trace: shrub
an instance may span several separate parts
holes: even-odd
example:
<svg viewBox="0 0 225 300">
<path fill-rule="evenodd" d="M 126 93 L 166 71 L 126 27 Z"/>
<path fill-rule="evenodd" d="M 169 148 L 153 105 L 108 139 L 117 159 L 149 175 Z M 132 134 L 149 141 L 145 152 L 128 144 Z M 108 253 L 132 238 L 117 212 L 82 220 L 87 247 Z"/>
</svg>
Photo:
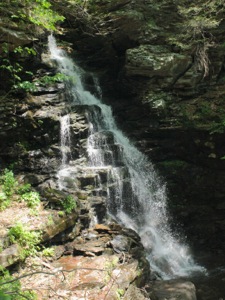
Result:
<svg viewBox="0 0 225 300">
<path fill-rule="evenodd" d="M 32 208 L 36 208 L 40 203 L 40 198 L 39 193 L 32 191 L 22 194 L 21 198 L 26 202 L 28 207 Z"/>
<path fill-rule="evenodd" d="M 31 231 L 27 230 L 21 223 L 18 223 L 9 229 L 8 235 L 11 243 L 15 243 L 21 246 L 21 254 L 20 252 L 21 259 L 25 259 L 27 256 L 36 254 L 38 247 L 37 245 L 40 243 L 40 234 L 39 232 Z"/>
<path fill-rule="evenodd" d="M 61 204 L 63 208 L 66 213 L 71 213 L 76 207 L 76 201 L 73 196 L 69 195 L 65 198 L 65 199 L 61 201 Z"/>
<path fill-rule="evenodd" d="M 10 197 L 12 195 L 17 184 L 17 182 L 12 171 L 7 169 L 5 169 L 3 175 L 1 177 L 1 181 L 3 185 L 3 191 L 7 197 Z"/>
<path fill-rule="evenodd" d="M 10 204 L 10 199 L 8 198 L 7 197 L 4 192 L 0 192 L 0 211 L 1 211 L 7 208 Z"/>
<path fill-rule="evenodd" d="M 18 187 L 17 189 L 17 193 L 20 195 L 22 195 L 31 191 L 31 186 L 28 182 L 27 184 L 24 184 Z"/>
<path fill-rule="evenodd" d="M 13 172 L 11 170 L 5 169 L 3 173 L 0 177 L 0 182 L 2 185 L 2 191 L 0 191 L 0 210 L 4 210 L 5 209 L 10 205 L 11 201 L 10 197 L 11 197 L 14 191 L 17 184 L 18 184 L 14 176 Z"/>
<path fill-rule="evenodd" d="M 45 257 L 53 257 L 55 253 L 55 249 L 53 248 L 46 248 L 42 250 L 42 255 Z"/>
</svg>

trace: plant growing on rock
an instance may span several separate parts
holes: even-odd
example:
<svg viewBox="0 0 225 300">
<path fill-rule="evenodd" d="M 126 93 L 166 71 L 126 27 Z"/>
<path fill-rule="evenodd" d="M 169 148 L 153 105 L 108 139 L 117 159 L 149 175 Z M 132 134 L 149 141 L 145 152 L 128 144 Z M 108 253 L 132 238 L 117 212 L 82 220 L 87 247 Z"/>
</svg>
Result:
<svg viewBox="0 0 225 300">
<path fill-rule="evenodd" d="M 37 208 L 35 207 L 39 206 L 40 202 L 40 198 L 39 193 L 32 191 L 22 194 L 21 198 L 26 202 L 28 207 L 33 208 Z"/>
<path fill-rule="evenodd" d="M 11 243 L 15 243 L 19 245 L 21 247 L 20 254 L 21 259 L 25 259 L 26 257 L 31 255 L 35 255 L 38 249 L 38 243 L 39 245 L 41 239 L 40 236 L 40 232 L 30 231 L 24 227 L 22 223 L 18 223 L 11 227 L 8 233 L 9 238 Z"/>
<path fill-rule="evenodd" d="M 56 23 L 64 20 L 65 18 L 52 8 L 51 2 L 47 0 L 12 0 L 10 1 L 5 1 L 0 4 L 0 13 L 4 15 L 10 15 L 12 21 L 16 22 L 20 24 L 22 29 L 26 26 L 28 30 L 30 25 L 34 25 L 40 29 L 41 28 L 51 31 L 56 31 Z M 34 29 L 32 26 L 30 29 Z"/>
<path fill-rule="evenodd" d="M 72 195 L 68 195 L 67 197 L 62 200 L 61 199 L 61 204 L 65 212 L 69 214 L 70 213 L 75 209 L 77 205 L 76 206 L 76 201 Z"/>
<path fill-rule="evenodd" d="M 41 256 L 48 257 L 53 257 L 55 254 L 55 250 L 52 246 L 51 248 L 47 248 L 43 249 L 41 253 L 43 255 Z"/>
<path fill-rule="evenodd" d="M 0 193 L 0 210 L 3 210 L 9 206 L 11 201 L 11 197 L 14 192 L 17 182 L 12 171 L 7 169 L 5 169 L 0 177 L 0 183 L 2 186 L 2 190 Z"/>
<path fill-rule="evenodd" d="M 46 75 L 40 78 L 37 82 L 39 84 L 45 86 L 50 86 L 58 82 L 62 82 L 63 81 L 68 80 L 68 76 L 65 75 L 61 73 L 58 73 L 53 76 Z"/>
<path fill-rule="evenodd" d="M 5 169 L 2 176 L 1 176 L 0 180 L 3 185 L 3 191 L 7 197 L 9 197 L 13 194 L 15 186 L 17 185 L 17 182 L 15 178 L 12 170 Z"/>
<path fill-rule="evenodd" d="M 8 76 L 10 84 L 12 85 L 12 91 L 24 90 L 25 91 L 33 91 L 36 89 L 35 84 L 27 80 L 23 80 L 23 78 L 27 78 L 31 79 L 31 77 L 33 74 L 32 72 L 25 70 L 20 62 L 18 62 L 19 58 L 22 58 L 36 55 L 36 51 L 32 48 L 19 46 L 12 50 L 11 47 L 10 43 L 5 43 L 3 44 L 2 51 L 0 57 L 0 70 L 2 70 L 3 74 Z"/>
<path fill-rule="evenodd" d="M 116 291 L 116 293 L 118 300 L 122 299 L 125 293 L 125 290 L 120 288 L 119 287 Z"/>
<path fill-rule="evenodd" d="M 16 193 L 17 191 L 17 194 L 22 195 L 31 191 L 31 185 L 28 183 L 18 186 Z"/>
<path fill-rule="evenodd" d="M 7 197 L 4 192 L 0 192 L 0 211 L 6 209 L 10 204 L 10 199 L 8 198 Z"/>
<path fill-rule="evenodd" d="M 9 41 L 11 36 L 17 35 L 18 27 L 23 32 L 30 32 L 33 36 L 37 33 L 42 33 L 47 30 L 52 32 L 57 30 L 56 26 L 57 22 L 62 22 L 65 18 L 52 8 L 51 2 L 47 0 L 12 0 L 8 1 L 3 1 L 0 5 L 0 17 L 4 16 L 5 24 L 8 21 L 13 24 L 8 29 L 6 24 L 6 33 L 3 33 L 3 41 Z M 36 51 L 34 47 L 20 46 L 22 45 L 16 46 L 9 42 L 4 42 L 0 51 L 0 72 L 6 77 L 7 75 L 11 91 L 17 92 L 19 91 L 32 92 L 36 90 L 35 84 L 32 80 L 32 72 L 26 70 L 21 62 L 25 59 L 36 55 Z"/>
<path fill-rule="evenodd" d="M 61 15 L 60 15 L 55 11 L 51 9 L 52 5 L 49 1 L 45 0 L 25 0 L 27 6 L 28 4 L 28 9 L 29 11 L 25 16 L 30 22 L 34 24 L 44 28 L 51 31 L 55 31 L 56 29 L 55 24 L 60 21 L 63 21 L 65 18 Z"/>
<path fill-rule="evenodd" d="M 40 198 L 39 193 L 35 192 L 36 191 L 31 191 L 31 185 L 27 183 L 28 184 L 19 184 L 14 175 L 13 171 L 8 169 L 5 169 L 0 177 L 0 210 L 3 210 L 8 207 L 11 203 L 11 201 L 18 201 L 22 200 L 26 203 L 29 208 L 35 209 L 40 203 Z"/>
</svg>

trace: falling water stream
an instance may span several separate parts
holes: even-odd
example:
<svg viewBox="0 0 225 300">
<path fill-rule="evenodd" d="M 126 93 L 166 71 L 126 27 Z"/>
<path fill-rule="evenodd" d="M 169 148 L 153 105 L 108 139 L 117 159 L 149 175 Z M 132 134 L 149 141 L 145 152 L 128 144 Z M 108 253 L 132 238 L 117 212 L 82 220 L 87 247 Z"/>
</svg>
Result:
<svg viewBox="0 0 225 300">
<path fill-rule="evenodd" d="M 170 228 L 167 210 L 167 200 L 165 184 L 160 179 L 156 173 L 152 164 L 139 150 L 135 148 L 126 136 L 118 129 L 112 114 L 111 108 L 89 92 L 85 90 L 81 79 L 83 71 L 75 65 L 73 61 L 67 56 L 65 52 L 57 47 L 54 37 L 50 35 L 49 40 L 49 50 L 51 55 L 51 59 L 57 62 L 59 72 L 65 74 L 69 79 L 68 90 L 72 102 L 78 105 L 85 105 L 89 107 L 89 136 L 87 142 L 87 149 L 89 161 L 89 167 L 96 171 L 101 168 L 106 168 L 108 173 L 107 206 L 109 215 L 125 226 L 134 230 L 138 233 L 146 250 L 147 256 L 152 269 L 165 279 L 174 278 L 180 276 L 187 276 L 196 271 L 203 271 L 203 268 L 197 265 L 190 254 L 188 247 L 180 243 L 174 236 Z M 62 163 L 59 172 L 59 179 L 62 174 L 71 172 L 67 163 L 68 159 L 70 143 L 69 126 L 69 115 L 61 117 L 61 131 Z"/>
</svg>

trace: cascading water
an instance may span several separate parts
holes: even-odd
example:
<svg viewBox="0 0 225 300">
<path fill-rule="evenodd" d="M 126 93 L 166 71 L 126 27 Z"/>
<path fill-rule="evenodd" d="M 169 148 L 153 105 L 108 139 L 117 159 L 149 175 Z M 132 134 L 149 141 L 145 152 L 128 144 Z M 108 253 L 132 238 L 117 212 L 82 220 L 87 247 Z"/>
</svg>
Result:
<svg viewBox="0 0 225 300">
<path fill-rule="evenodd" d="M 162 278 L 167 279 L 179 276 L 186 276 L 195 271 L 203 271 L 203 268 L 195 264 L 189 252 L 187 247 L 181 244 L 176 240 L 171 231 L 168 220 L 166 191 L 165 184 L 161 182 L 155 171 L 153 166 L 142 153 L 137 150 L 117 127 L 112 114 L 111 108 L 103 103 L 89 92 L 84 89 L 81 79 L 82 72 L 66 54 L 62 50 L 57 47 L 54 37 L 50 35 L 49 40 L 49 49 L 51 54 L 51 58 L 57 62 L 59 71 L 68 76 L 68 87 L 71 100 L 78 105 L 87 105 L 90 107 L 89 120 L 90 124 L 89 135 L 87 143 L 90 168 L 97 170 L 100 168 L 107 168 L 108 172 L 108 201 L 107 205 L 109 214 L 119 222 L 138 233 L 146 250 L 148 259 L 152 269 L 156 271 Z M 63 158 L 64 169 L 68 172 L 68 168 L 65 167 L 66 159 Z"/>
<path fill-rule="evenodd" d="M 70 131 L 70 116 L 68 113 L 67 115 L 61 116 L 60 119 L 60 133 L 61 153 L 61 158 L 62 156 L 61 165 L 58 174 L 58 180 L 59 188 L 62 189 L 63 187 L 63 183 L 61 179 L 66 174 L 67 174 L 69 170 L 67 170 L 67 165 L 71 157 L 71 150 Z"/>
<path fill-rule="evenodd" d="M 62 163 L 61 161 L 62 168 L 66 166 L 69 160 L 70 154 L 71 156 L 70 149 L 71 145 L 70 136 L 70 118 L 69 114 L 65 115 L 60 118 L 60 126 L 61 130 L 60 134 L 61 140 L 61 147 L 62 159 Z"/>
</svg>

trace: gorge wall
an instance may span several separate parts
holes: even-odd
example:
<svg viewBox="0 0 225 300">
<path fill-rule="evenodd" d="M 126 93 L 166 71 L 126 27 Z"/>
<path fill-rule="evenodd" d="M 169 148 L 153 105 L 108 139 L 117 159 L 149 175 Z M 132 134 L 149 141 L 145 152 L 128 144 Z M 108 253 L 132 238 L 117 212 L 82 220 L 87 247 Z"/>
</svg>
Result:
<svg viewBox="0 0 225 300">
<path fill-rule="evenodd" d="M 220 21 L 216 27 L 204 24 L 210 19 L 195 19 L 195 12 L 191 15 L 195 22 L 196 30 L 187 20 L 191 16 L 184 14 L 175 1 L 164 1 L 160 4 L 150 0 L 134 1 L 130 0 L 84 2 L 81 9 L 78 4 L 63 5 L 58 2 L 54 4 L 58 11 L 62 11 L 67 18 L 61 25 L 61 32 L 56 36 L 62 43 L 62 47 L 68 50 L 77 63 L 87 70 L 85 81 L 87 88 L 95 94 L 93 73 L 99 80 L 104 101 L 112 106 L 114 115 L 119 126 L 141 151 L 145 153 L 156 166 L 159 174 L 167 183 L 167 188 L 172 221 L 174 229 L 185 233 L 188 242 L 196 253 L 213 253 L 222 254 L 225 248 L 224 240 L 225 224 L 224 218 L 225 206 L 225 159 L 225 132 L 225 112 L 224 95 L 225 91 L 224 40 L 225 22 L 221 17 L 220 7 L 215 19 Z M 23 93 L 8 96 L 5 92 L 8 84 L 7 77 L 2 77 L 1 83 L 0 122 L 0 164 L 1 168 L 14 164 L 15 173 L 21 176 L 38 190 L 50 205 L 54 206 L 57 199 L 56 173 L 61 163 L 60 140 L 60 115 L 68 110 L 68 102 L 64 97 L 65 85 L 60 80 L 49 86 L 38 82 L 35 91 L 27 94 Z M 40 79 L 43 75 L 55 76 L 55 65 L 49 64 L 44 48 L 47 37 L 45 33 L 33 39 L 32 35 L 14 28 L 6 31 L 7 25 L 3 24 L 1 45 L 10 38 L 12 46 L 35 44 L 38 51 L 38 56 L 31 58 L 24 57 L 21 63 L 33 71 L 33 80 Z M 73 147 L 72 157 L 85 164 L 85 140 L 87 136 L 88 127 L 85 110 L 76 108 L 71 120 Z M 84 206 L 81 210 L 82 227 L 89 222 L 86 212 L 91 208 Z M 80 175 L 79 187 L 91 186 L 92 178 L 84 178 Z M 90 207 L 97 207 L 104 215 L 106 207 L 95 199 Z M 75 193 L 79 200 L 85 200 L 86 195 Z M 18 57 L 14 55 L 15 62 Z"/>
<path fill-rule="evenodd" d="M 172 214 L 183 226 L 194 247 L 205 249 L 206 244 L 213 252 L 225 247 L 221 234 L 224 232 L 224 179 L 225 173 L 224 152 L 224 75 L 224 52 L 223 37 L 225 28 L 221 13 L 221 6 L 215 14 L 208 8 L 210 16 L 204 12 L 204 6 L 201 2 L 191 5 L 189 9 L 192 13 L 185 15 L 175 1 L 164 1 L 160 4 L 153 1 L 100 1 L 95 1 L 92 5 L 86 6 L 86 17 L 90 17 L 93 23 L 82 23 L 74 17 L 74 11 L 69 7 L 67 28 L 64 35 L 59 37 L 70 43 L 74 51 L 75 60 L 97 75 L 103 90 L 104 100 L 112 106 L 119 125 L 133 141 L 156 165 L 160 174 L 167 182 L 170 206 Z M 211 25 L 213 15 L 221 19 L 217 26 Z M 200 6 L 202 10 L 199 14 L 195 12 Z M 87 79 L 87 85 L 91 83 L 91 78 Z"/>
</svg>

